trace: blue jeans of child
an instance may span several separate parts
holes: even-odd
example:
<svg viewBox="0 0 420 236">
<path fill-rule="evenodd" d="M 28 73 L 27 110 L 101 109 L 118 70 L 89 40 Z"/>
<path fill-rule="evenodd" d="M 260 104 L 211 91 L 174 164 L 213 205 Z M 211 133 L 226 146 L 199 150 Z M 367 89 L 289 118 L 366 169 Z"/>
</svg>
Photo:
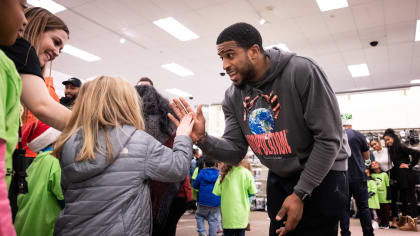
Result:
<svg viewBox="0 0 420 236">
<path fill-rule="evenodd" d="M 219 228 L 220 214 L 220 207 L 211 207 L 198 204 L 197 210 L 195 215 L 197 223 L 197 230 L 199 234 L 203 235 L 207 235 L 206 230 L 205 224 L 205 220 L 208 220 L 209 230 L 208 236 L 216 236 L 217 232 Z"/>
</svg>

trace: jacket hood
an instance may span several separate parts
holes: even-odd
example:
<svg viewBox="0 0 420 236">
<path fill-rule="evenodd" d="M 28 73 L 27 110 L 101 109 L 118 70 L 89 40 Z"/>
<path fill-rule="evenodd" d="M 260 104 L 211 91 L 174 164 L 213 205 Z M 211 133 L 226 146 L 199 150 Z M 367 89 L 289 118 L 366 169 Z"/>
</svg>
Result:
<svg viewBox="0 0 420 236">
<path fill-rule="evenodd" d="M 277 47 L 273 47 L 265 51 L 267 56 L 270 58 L 270 65 L 266 72 L 264 74 L 261 80 L 258 81 L 249 85 L 256 88 L 259 88 L 268 83 L 272 81 L 278 77 L 289 62 L 291 58 L 295 56 L 295 53 L 293 53 L 281 50 Z"/>
<path fill-rule="evenodd" d="M 106 151 L 106 143 L 104 133 L 104 131 L 100 131 L 98 138 L 98 147 L 95 151 L 95 160 L 87 161 L 76 161 L 77 156 L 83 144 L 83 132 L 81 128 L 76 131 L 64 145 L 60 161 L 60 164 L 63 170 L 67 170 L 62 172 L 66 174 L 66 178 L 68 181 L 77 183 L 93 177 L 104 171 L 112 162 L 108 161 Z M 124 152 L 124 147 L 136 130 L 136 128 L 132 126 L 122 126 L 118 127 L 113 127 L 106 129 L 112 145 L 112 155 L 114 160 L 118 157 L 120 153 Z"/>
<path fill-rule="evenodd" d="M 215 183 L 219 175 L 219 170 L 215 168 L 205 168 L 201 170 L 200 173 L 201 174 L 203 175 L 203 179 L 208 182 L 211 183 Z"/>
</svg>

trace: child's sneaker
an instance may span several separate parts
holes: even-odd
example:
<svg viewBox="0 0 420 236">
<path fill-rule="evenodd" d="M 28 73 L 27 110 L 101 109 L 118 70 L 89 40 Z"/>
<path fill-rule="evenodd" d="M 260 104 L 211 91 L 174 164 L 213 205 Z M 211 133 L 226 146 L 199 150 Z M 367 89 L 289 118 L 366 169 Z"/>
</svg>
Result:
<svg viewBox="0 0 420 236">
<path fill-rule="evenodd" d="M 383 225 L 379 226 L 379 229 L 389 229 L 390 228 L 389 225 Z"/>
</svg>

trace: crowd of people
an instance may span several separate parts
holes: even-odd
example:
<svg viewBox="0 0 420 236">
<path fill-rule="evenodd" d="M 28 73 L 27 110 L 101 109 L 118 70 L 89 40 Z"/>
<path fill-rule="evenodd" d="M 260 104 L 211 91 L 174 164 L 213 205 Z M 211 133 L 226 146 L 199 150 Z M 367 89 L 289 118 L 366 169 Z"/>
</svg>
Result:
<svg viewBox="0 0 420 236">
<path fill-rule="evenodd" d="M 382 137 L 386 147 L 382 147 L 382 144 L 379 138 L 375 138 L 367 140 L 365 136 L 359 132 L 352 129 L 351 124 L 344 125 L 351 151 L 349 159 L 348 176 L 350 197 L 354 198 L 357 208 L 357 215 L 360 219 L 363 235 L 374 235 L 374 226 L 383 229 L 399 229 L 405 231 L 417 231 L 417 221 L 418 209 L 415 188 L 417 180 L 413 167 L 418 163 L 420 156 L 420 151 L 410 148 L 401 142 L 398 136 L 393 129 L 386 129 Z M 345 213 L 340 221 L 341 235 L 351 235 L 349 229 L 350 207 L 350 199 Z M 373 151 L 370 151 L 369 144 Z M 398 202 L 402 204 L 398 207 Z"/>
<path fill-rule="evenodd" d="M 83 84 L 77 77 L 65 80 L 65 98 L 54 99 L 54 89 L 48 89 L 44 81 L 44 73 L 48 64 L 58 56 L 69 38 L 70 30 L 61 19 L 43 8 L 27 8 L 25 0 L 0 0 L 0 236 L 53 235 L 156 235 L 175 236 L 178 221 L 189 208 L 195 213 L 198 235 L 243 236 L 250 227 L 250 201 L 256 190 L 249 162 L 245 157 L 249 147 L 269 170 L 267 182 L 267 208 L 270 221 L 269 235 L 337 235 L 340 224 L 342 235 L 349 235 L 350 196 L 355 198 L 364 235 L 373 235 L 372 218 L 377 219 L 370 209 L 377 209 L 380 228 L 397 227 L 402 230 L 417 230 L 417 203 L 414 190 L 415 180 L 413 169 L 419 160 L 420 153 L 404 145 L 392 129 L 388 129 L 383 136 L 387 148 L 382 148 L 379 140 L 370 140 L 375 160 L 367 167 L 365 160 L 370 159 L 368 145 L 364 136 L 348 127 L 343 129 L 337 100 L 325 74 L 319 66 L 310 59 L 275 48 L 265 50 L 262 46 L 262 37 L 255 27 L 246 23 L 236 23 L 225 28 L 216 39 L 217 53 L 221 57 L 223 67 L 233 83 L 226 91 L 222 106 L 227 126 L 221 138 L 208 135 L 201 104 L 194 111 L 185 99 L 180 98 L 170 101 L 158 93 L 152 80 L 144 76 L 134 87 L 124 79 L 107 76 L 100 76 Z M 29 162 L 25 157 L 26 150 L 34 152 L 37 156 Z M 263 126 L 250 117 L 256 117 L 267 124 Z M 193 144 L 200 148 L 203 154 L 193 148 Z M 397 201 L 402 203 L 400 212 Z M 208 221 L 208 233 L 205 225 Z"/>
</svg>

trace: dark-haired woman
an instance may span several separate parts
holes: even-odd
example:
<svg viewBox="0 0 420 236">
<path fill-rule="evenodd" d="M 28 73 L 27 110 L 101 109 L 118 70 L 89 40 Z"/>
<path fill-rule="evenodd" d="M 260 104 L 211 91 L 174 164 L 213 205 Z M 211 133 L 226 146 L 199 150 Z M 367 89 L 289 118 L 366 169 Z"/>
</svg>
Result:
<svg viewBox="0 0 420 236">
<path fill-rule="evenodd" d="M 190 184 L 189 177 L 187 174 L 185 181 L 178 183 L 164 183 L 156 181 L 152 181 L 150 186 L 151 190 L 152 209 L 153 219 L 153 236 L 165 235 L 166 236 L 175 236 L 177 223 L 187 209 L 188 203 L 193 200 L 192 191 Z M 151 135 L 166 146 L 172 148 L 175 135 L 176 127 L 168 118 L 168 113 L 173 113 L 169 106 L 169 101 L 158 93 L 154 87 L 149 85 L 137 85 L 136 89 L 142 99 L 143 110 L 146 126 L 146 132 Z"/>
<path fill-rule="evenodd" d="M 412 169 L 418 162 L 420 157 L 420 152 L 410 148 L 403 144 L 401 142 L 399 138 L 392 129 L 387 129 L 385 132 L 383 137 L 388 148 L 388 152 L 393 166 L 390 172 L 392 187 L 392 201 L 391 205 L 393 220 L 393 226 L 395 226 L 398 211 L 396 203 L 398 199 L 398 191 L 400 194 L 400 199 L 402 203 L 401 209 L 402 213 L 398 222 L 399 229 L 407 231 L 417 231 L 417 202 L 415 194 L 415 176 Z"/>
</svg>

